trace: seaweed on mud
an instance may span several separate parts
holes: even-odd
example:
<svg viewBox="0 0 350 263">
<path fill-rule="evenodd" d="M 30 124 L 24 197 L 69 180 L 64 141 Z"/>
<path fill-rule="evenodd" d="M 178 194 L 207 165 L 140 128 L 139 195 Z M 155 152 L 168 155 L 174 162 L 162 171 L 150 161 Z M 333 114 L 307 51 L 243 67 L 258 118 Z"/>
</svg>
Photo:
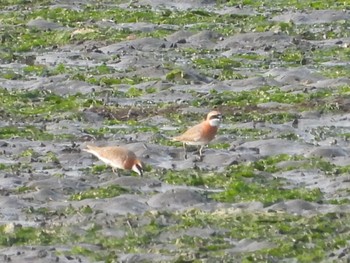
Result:
<svg viewBox="0 0 350 263">
<path fill-rule="evenodd" d="M 349 111 L 349 25 L 347 1 L 269 1 L 207 1 L 205 8 L 193 7 L 197 1 L 171 3 L 167 1 L 156 7 L 150 1 L 86 1 L 80 4 L 67 1 L 29 0 L 3 0 L 0 4 L 0 79 L 0 157 L 2 209 L 0 231 L 1 257 L 19 261 L 44 255 L 56 261 L 63 257 L 80 261 L 109 262 L 128 260 L 127 256 L 137 256 L 142 261 L 183 262 L 219 261 L 266 262 L 292 261 L 305 262 L 338 261 L 348 257 L 349 226 L 350 222 L 348 180 L 350 169 L 348 161 L 349 132 L 347 122 Z M 105 165 L 93 165 L 79 150 L 88 143 L 105 144 L 122 144 L 133 149 L 145 163 L 145 174 L 143 178 L 120 172 L 120 179 Z M 172 136 L 203 119 L 206 113 L 213 108 L 220 110 L 225 117 L 216 139 L 206 150 L 204 161 L 197 160 L 195 152 L 189 152 L 190 159 L 182 159 L 180 144 L 170 140 Z M 204 197 L 205 201 L 188 206 L 171 199 L 178 207 L 162 205 L 151 198 L 164 193 L 174 193 L 179 189 L 186 189 Z M 312 18 L 319 12 L 331 12 L 329 21 Z M 146 46 L 146 39 L 161 40 L 162 46 Z M 326 149 L 321 157 L 309 153 L 320 149 Z M 283 149 L 281 142 L 287 142 L 293 150 Z M 263 145 L 268 139 L 277 145 Z M 224 162 L 217 161 L 216 156 L 228 159 Z M 108 201 L 127 200 L 113 203 L 114 210 Z"/>
</svg>

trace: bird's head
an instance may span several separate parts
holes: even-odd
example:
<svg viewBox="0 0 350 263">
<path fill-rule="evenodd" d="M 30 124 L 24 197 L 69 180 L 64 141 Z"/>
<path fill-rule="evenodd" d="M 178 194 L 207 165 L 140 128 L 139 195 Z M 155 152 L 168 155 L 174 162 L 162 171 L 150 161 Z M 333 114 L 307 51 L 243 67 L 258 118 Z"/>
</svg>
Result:
<svg viewBox="0 0 350 263">
<path fill-rule="evenodd" d="M 218 127 L 222 121 L 222 114 L 218 111 L 212 111 L 208 113 L 207 117 L 207 121 L 209 121 L 210 125 L 213 126 Z"/>
<path fill-rule="evenodd" d="M 143 168 L 142 163 L 138 160 L 136 160 L 132 168 L 132 170 L 138 174 L 138 175 L 143 176 Z"/>
</svg>

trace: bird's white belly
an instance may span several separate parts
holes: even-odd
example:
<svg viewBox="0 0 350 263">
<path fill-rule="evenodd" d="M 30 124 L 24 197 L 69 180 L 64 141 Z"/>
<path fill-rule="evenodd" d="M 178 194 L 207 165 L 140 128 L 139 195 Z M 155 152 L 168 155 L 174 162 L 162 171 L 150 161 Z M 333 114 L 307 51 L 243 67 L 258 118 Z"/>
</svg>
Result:
<svg viewBox="0 0 350 263">
<path fill-rule="evenodd" d="M 100 160 L 107 164 L 108 165 L 112 166 L 114 168 L 123 169 L 123 168 L 119 163 L 114 161 L 114 162 L 106 158 L 102 157 L 100 157 Z"/>
<path fill-rule="evenodd" d="M 206 143 L 208 142 L 199 141 L 195 142 L 192 141 L 188 142 L 184 142 L 188 145 L 195 145 L 199 146 L 200 144 L 200 146 L 208 144 Z"/>
</svg>

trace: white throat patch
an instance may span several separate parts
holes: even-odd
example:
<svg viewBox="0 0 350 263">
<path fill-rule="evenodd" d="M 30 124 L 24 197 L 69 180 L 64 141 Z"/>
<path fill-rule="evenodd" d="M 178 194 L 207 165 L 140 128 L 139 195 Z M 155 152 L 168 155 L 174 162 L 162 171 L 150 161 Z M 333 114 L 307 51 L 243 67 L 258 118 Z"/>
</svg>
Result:
<svg viewBox="0 0 350 263">
<path fill-rule="evenodd" d="M 220 125 L 221 121 L 220 119 L 211 119 L 210 121 L 209 119 L 209 124 L 214 127 L 218 127 Z"/>
</svg>

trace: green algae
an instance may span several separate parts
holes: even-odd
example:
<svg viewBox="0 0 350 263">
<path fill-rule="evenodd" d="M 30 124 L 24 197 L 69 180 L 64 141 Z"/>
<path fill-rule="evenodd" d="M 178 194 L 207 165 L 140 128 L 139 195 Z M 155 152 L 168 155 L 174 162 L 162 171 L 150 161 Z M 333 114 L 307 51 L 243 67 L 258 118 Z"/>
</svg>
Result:
<svg viewBox="0 0 350 263">
<path fill-rule="evenodd" d="M 97 75 L 93 76 L 84 73 L 84 75 L 80 74 L 74 75 L 73 74 L 72 79 L 77 79 L 82 81 L 86 81 L 88 83 L 101 86 L 109 86 L 113 87 L 117 92 L 118 90 L 118 85 L 121 84 L 125 84 L 134 85 L 145 82 L 153 80 L 157 80 L 152 78 L 146 77 L 135 76 L 133 77 L 117 77 L 99 76 Z M 128 97 L 125 95 L 124 93 L 124 97 Z M 119 92 L 118 95 L 120 94 Z"/>
<path fill-rule="evenodd" d="M 286 92 L 277 87 L 266 86 L 249 91 L 227 91 L 219 92 L 215 90 L 211 90 L 209 96 L 199 96 L 191 102 L 191 106 L 200 107 L 205 106 L 214 108 L 219 107 L 233 109 L 229 112 L 235 112 L 235 107 L 239 113 L 235 114 L 229 114 L 227 120 L 240 122 L 253 121 L 268 121 L 282 123 L 297 119 L 297 114 L 291 112 L 291 108 L 298 112 L 312 110 L 319 110 L 323 112 L 339 112 L 343 109 L 333 100 L 338 99 L 344 95 L 349 93 L 349 86 L 345 85 L 334 88 L 328 88 L 320 89 L 312 93 L 307 93 L 299 91 L 294 91 Z M 271 107 L 275 110 L 273 112 L 265 110 L 262 106 L 264 103 L 281 103 Z"/>
<path fill-rule="evenodd" d="M 84 129 L 84 132 L 88 134 L 92 135 L 96 138 L 99 139 L 107 137 L 113 134 L 121 134 L 125 135 L 133 133 L 144 132 L 150 132 L 157 133 L 159 132 L 159 128 L 155 126 L 151 126 L 135 124 L 131 124 L 131 121 L 126 121 L 121 123 L 118 121 L 116 122 L 120 123 L 113 127 L 116 121 L 112 120 L 110 121 L 106 121 L 105 124 L 108 125 L 112 125 L 110 126 L 106 126 L 99 128 L 88 128 Z M 162 142 L 166 143 L 165 141 Z"/>
<path fill-rule="evenodd" d="M 241 240 L 248 242 L 264 242 L 268 244 L 265 248 L 250 252 L 235 254 L 235 258 L 244 262 L 259 262 L 273 259 L 277 261 L 289 258 L 295 258 L 301 262 L 319 261 L 326 258 L 329 252 L 345 247 L 349 231 L 350 213 L 342 213 L 311 214 L 306 217 L 300 215 L 286 213 L 282 211 L 240 212 L 234 209 L 218 209 L 210 212 L 196 209 L 191 209 L 180 212 L 146 212 L 142 217 L 129 215 L 124 218 L 116 218 L 113 224 L 108 227 L 125 233 L 119 237 L 104 235 L 102 230 L 105 226 L 93 221 L 89 221 L 89 228 L 85 226 L 88 222 L 81 222 L 77 225 L 54 227 L 47 225 L 40 228 L 6 225 L 0 226 L 0 242 L 1 246 L 18 245 L 28 245 L 73 244 L 71 251 L 61 252 L 57 250 L 58 256 L 62 253 L 66 255 L 85 255 L 92 259 L 97 260 L 108 257 L 113 253 L 146 253 L 146 251 L 185 258 L 200 259 L 199 257 L 214 260 L 224 260 L 233 259 L 229 249 L 234 248 L 232 241 Z M 193 228 L 208 228 L 212 229 L 214 234 L 201 237 L 196 235 L 187 234 L 181 234 Z M 167 236 L 166 242 L 170 247 L 159 248 L 155 241 L 160 235 Z M 77 244 L 86 244 L 97 245 L 102 249 L 93 252 L 89 249 Z M 164 224 L 160 222 L 174 222 L 175 224 Z M 74 232 L 79 229 L 79 235 Z"/>
<path fill-rule="evenodd" d="M 315 262 L 327 260 L 331 254 L 346 247 L 349 230 L 349 214 L 345 212 L 302 216 L 277 211 L 248 213 L 224 211 L 206 212 L 195 210 L 175 213 L 149 213 L 139 216 L 115 217 L 116 222 L 107 227 L 125 231 L 126 235 L 112 238 L 102 232 L 102 222 L 93 222 L 93 227 L 82 229 L 82 224 L 51 228 L 48 223 L 39 228 L 25 227 L 15 227 L 13 231 L 5 230 L 5 226 L 0 226 L 0 242 L 3 246 L 22 245 L 53 245 L 66 244 L 71 245 L 71 252 L 60 252 L 67 255 L 83 255 L 95 261 L 114 262 L 117 253 L 159 253 L 176 256 L 179 262 L 187 261 L 200 262 L 204 260 L 216 262 L 235 260 L 245 262 L 276 262 L 287 260 L 302 262 Z M 157 24 L 173 23 L 181 27 L 192 23 L 191 30 L 196 31 L 207 29 L 229 36 L 242 32 L 263 32 L 273 28 L 290 36 L 301 36 L 306 39 L 319 40 L 324 38 L 348 37 L 348 21 L 308 26 L 289 23 L 275 23 L 268 21 L 270 15 L 232 15 L 219 17 L 207 11 L 178 12 L 173 10 L 154 11 L 146 7 L 136 11 L 116 9 L 103 13 L 103 1 L 98 1 L 96 5 L 83 7 L 81 12 L 47 8 L 28 14 L 27 6 L 48 5 L 48 1 L 4 0 L 0 6 L 18 5 L 23 14 L 14 12 L 9 15 L 0 15 L 1 24 L 6 24 L 7 33 L 0 31 L 1 38 L 6 40 L 0 49 L 0 60 L 9 63 L 16 61 L 15 52 L 38 50 L 48 47 L 90 40 L 106 40 L 108 44 L 124 40 L 133 33 L 138 37 L 164 37 L 173 30 L 156 30 L 150 33 L 134 32 L 127 30 L 106 30 L 92 26 L 93 32 L 86 34 L 76 34 L 63 30 L 41 32 L 35 29 L 29 29 L 22 26 L 31 19 L 40 17 L 77 28 L 77 22 L 106 20 L 137 22 L 151 22 Z M 299 156 L 280 155 L 250 163 L 234 165 L 221 173 L 196 169 L 178 172 L 168 171 L 160 175 L 162 182 L 219 188 L 223 192 L 208 197 L 231 203 L 251 201 L 259 201 L 266 205 L 283 200 L 299 199 L 340 204 L 347 201 L 331 200 L 326 202 L 318 189 L 309 190 L 302 186 L 292 187 L 287 181 L 273 178 L 276 173 L 291 169 L 317 169 L 329 176 L 341 176 L 349 173 L 349 166 L 337 166 L 322 158 L 303 158 Z M 202 97 L 192 103 L 197 107 L 227 106 L 225 123 L 231 124 L 245 121 L 283 123 L 296 119 L 297 115 L 292 111 L 317 110 L 324 112 L 342 112 L 333 100 L 349 94 L 349 86 L 330 88 L 318 93 L 286 92 L 274 87 L 264 87 L 260 90 L 243 93 L 212 93 L 208 98 Z M 324 76 L 334 78 L 349 76 L 346 66 L 335 66 L 325 67 L 319 64 L 335 59 L 340 62 L 348 62 L 348 48 L 338 47 L 305 50 L 288 48 L 281 52 L 268 53 L 263 56 L 255 53 L 237 54 L 228 58 L 222 58 L 214 51 L 178 47 L 178 52 L 186 53 L 192 64 L 201 69 L 203 74 L 223 81 L 247 77 L 231 68 L 257 68 L 268 69 L 270 64 L 290 67 L 311 63 Z M 61 96 L 48 93 L 23 92 L 23 94 L 4 91 L 1 95 L 0 107 L 2 115 L 17 120 L 43 120 L 82 119 L 78 112 L 93 105 L 102 106 L 101 94 L 96 93 L 93 99 L 81 95 L 73 96 Z M 76 68 L 61 64 L 53 68 L 39 65 L 28 65 L 21 71 L 1 71 L 0 76 L 9 79 L 27 79 L 33 76 L 45 77 L 60 74 L 68 74 L 70 78 L 113 88 L 113 96 L 136 98 L 145 93 L 157 92 L 153 89 L 143 91 L 132 86 L 144 82 L 148 78 L 101 76 L 118 72 L 103 64 L 94 68 Z M 334 1 L 256 1 L 244 0 L 217 4 L 252 6 L 258 11 L 271 10 L 272 14 L 278 14 L 288 7 L 299 10 L 324 9 L 346 9 L 348 2 Z M 70 139 L 74 137 L 52 135 L 40 127 L 24 125 L 19 127 L 11 126 L 1 128 L 1 139 L 19 137 L 38 140 Z M 96 131 L 92 129 L 85 130 L 98 138 L 105 138 L 115 133 L 159 132 L 159 128 L 123 120 L 114 121 L 105 116 L 105 125 L 129 125 L 130 129 L 103 128 Z M 265 240 L 271 243 L 271 247 L 251 252 L 229 253 L 235 241 L 245 239 L 258 242 Z M 232 129 L 224 127 L 220 132 L 246 139 L 263 139 L 269 131 L 256 129 Z M 197 227 L 209 227 L 213 229 L 224 228 L 230 231 L 218 231 L 208 237 L 184 235 L 171 238 L 172 231 Z M 68 208 L 64 211 L 40 210 L 32 211 L 33 215 L 64 216 L 92 214 L 91 206 L 79 209 Z M 176 113 L 165 115 L 182 128 L 189 123 L 204 119 L 197 114 L 183 114 Z M 170 82 L 187 83 L 191 81 L 181 69 L 172 67 L 165 79 Z M 86 198 L 111 198 L 106 193 L 109 189 L 98 190 L 71 195 L 78 200 Z M 250 106 L 269 102 L 288 103 L 291 108 L 275 108 L 272 113 Z M 24 157 L 35 157 L 44 162 L 57 162 L 56 156 L 50 152 L 42 156 L 29 150 L 22 153 Z M 300 160 L 306 161 L 292 167 L 280 168 L 279 163 Z M 153 141 L 167 145 L 178 145 L 165 138 L 157 137 Z M 79 244 L 87 243 L 102 247 L 103 251 L 94 251 Z M 107 168 L 103 165 L 92 167 L 92 173 L 103 173 Z M 168 237 L 161 249 L 156 240 L 162 234 Z M 126 93 L 118 91 L 118 84 L 132 85 Z M 210 147 L 227 149 L 228 143 L 212 143 Z M 282 138 L 296 140 L 295 133 L 278 135 Z M 213 55 L 214 59 L 197 59 L 195 55 Z M 31 191 L 25 187 L 20 187 L 17 193 Z M 335 134 L 347 140 L 348 133 Z M 220 69 L 219 73 L 210 73 L 212 69 Z M 119 196 L 120 189 L 111 189 Z M 74 229 L 82 230 L 79 235 L 74 233 Z M 166 132 L 165 135 L 175 135 L 175 132 Z M 10 166 L 1 165 L 6 171 Z M 166 245 L 174 246 L 170 250 Z"/>
<path fill-rule="evenodd" d="M 167 73 L 166 76 L 166 80 L 179 82 L 186 83 L 186 77 L 187 77 L 185 73 L 182 69 L 173 69 L 173 70 Z"/>
<path fill-rule="evenodd" d="M 139 97 L 143 95 L 143 91 L 142 90 L 135 87 L 130 87 L 126 93 L 125 94 L 126 96 L 130 98 Z"/>
<path fill-rule="evenodd" d="M 74 201 L 78 201 L 86 199 L 99 199 L 110 198 L 118 196 L 122 194 L 129 193 L 127 192 L 129 191 L 124 188 L 117 185 L 109 185 L 111 186 L 97 188 L 88 190 L 86 191 L 71 195 L 70 199 L 68 200 Z"/>
<path fill-rule="evenodd" d="M 19 157 L 32 157 L 36 158 L 39 157 L 39 153 L 37 152 L 33 149 L 29 148 L 30 149 L 24 150 L 21 154 L 20 152 Z"/>
<path fill-rule="evenodd" d="M 210 148 L 217 149 L 229 149 L 231 145 L 228 143 L 217 143 L 215 144 L 209 145 Z"/>
<path fill-rule="evenodd" d="M 247 260 L 241 262 L 259 262 L 272 259 L 276 260 L 291 257 L 296 257 L 302 262 L 309 262 L 313 260 L 325 258 L 324 249 L 330 249 L 345 245 L 345 235 L 339 238 L 337 238 L 333 231 L 343 224 L 340 218 L 331 214 L 310 216 L 310 217 L 295 216 L 284 213 L 242 213 L 223 211 L 218 211 L 212 214 L 193 210 L 181 215 L 183 220 L 179 223 L 179 228 L 212 226 L 231 229 L 229 234 L 224 234 L 220 241 L 229 236 L 232 240 L 237 239 L 253 240 L 258 242 L 263 240 L 267 241 L 271 244 L 269 248 L 249 253 L 241 253 L 236 255 L 236 259 Z M 314 225 L 309 231 L 305 230 L 304 224 Z M 327 221 L 333 217 L 336 221 L 327 226 Z M 346 222 L 349 218 L 348 213 L 345 217 L 347 217 Z M 312 243 L 311 247 L 305 244 Z M 210 241 L 215 242 L 214 237 Z M 221 257 L 225 258 L 224 253 Z"/>
<path fill-rule="evenodd" d="M 268 182 L 268 186 L 266 186 L 266 182 L 260 183 L 262 182 L 257 183 L 247 182 L 238 178 L 235 180 L 231 180 L 232 182 L 226 186 L 226 188 L 224 192 L 214 195 L 213 198 L 218 201 L 227 202 L 260 201 L 264 203 L 265 205 L 269 205 L 280 201 L 289 200 L 299 199 L 316 202 L 322 199 L 323 196 L 320 190 L 316 189 L 311 190 L 301 188 L 289 189 L 285 186 L 278 180 Z"/>
<path fill-rule="evenodd" d="M 58 135 L 52 134 L 42 130 L 43 129 L 33 126 L 29 126 L 19 127 L 8 126 L 4 127 L 0 127 L 0 139 L 18 138 L 25 138 L 30 140 L 41 141 L 63 140 L 68 139 L 73 139 L 74 137 L 73 135 L 69 134 L 60 134 Z"/>
<path fill-rule="evenodd" d="M 16 188 L 16 193 L 20 194 L 23 193 L 33 192 L 35 190 L 34 187 L 21 186 Z"/>
<path fill-rule="evenodd" d="M 252 0 L 236 1 L 238 0 L 230 0 L 225 4 L 233 6 L 243 4 L 241 5 L 250 6 L 260 9 L 269 9 L 282 11 L 284 9 L 290 7 L 298 10 L 307 10 L 314 9 L 318 10 L 331 9 L 340 10 L 347 7 L 347 2 L 338 0 L 330 2 L 328 1 L 315 1 L 309 0 L 305 1 L 291 0 L 285 1 L 287 0 L 281 0 L 275 1 L 269 0 L 265 0 L 257 2 Z"/>
<path fill-rule="evenodd" d="M 61 208 L 57 210 L 46 207 L 37 207 L 39 208 L 30 207 L 27 209 L 25 209 L 26 214 L 29 216 L 35 216 L 33 217 L 40 215 L 44 216 L 49 217 L 60 215 L 71 216 L 71 215 L 84 214 L 90 214 L 94 212 L 94 210 L 88 205 L 81 206 L 77 208 L 74 208 L 70 203 L 67 207 Z"/>
<path fill-rule="evenodd" d="M 254 18 L 241 16 L 221 15 L 205 11 L 194 10 L 186 11 L 173 11 L 167 10 L 163 12 L 154 11 L 148 8 L 128 9 L 123 9 L 116 7 L 112 9 L 108 9 L 101 12 L 102 6 L 97 5 L 95 6 L 85 6 L 82 11 L 73 10 L 61 8 L 46 8 L 34 9 L 31 13 L 14 11 L 5 13 L 0 16 L 1 22 L 11 30 L 7 30 L 9 36 L 4 47 L 12 51 L 28 51 L 32 49 L 51 46 L 59 46 L 77 41 L 96 40 L 120 41 L 125 39 L 132 33 L 128 30 L 119 30 L 103 28 L 91 28 L 91 32 L 80 33 L 71 31 L 63 27 L 76 27 L 80 28 L 80 22 L 90 20 L 100 21 L 104 19 L 118 21 L 123 21 L 124 23 L 147 22 L 157 24 L 169 24 L 182 26 L 190 24 L 198 24 L 217 25 L 217 24 L 232 25 L 239 23 L 248 31 L 253 29 L 257 31 L 264 31 L 271 26 L 272 23 L 268 22 L 264 16 L 255 16 Z M 26 24 L 29 20 L 38 18 L 39 17 L 54 22 L 59 22 L 63 29 L 50 31 L 51 30 L 44 31 L 35 29 L 21 28 L 14 29 L 14 25 Z M 140 37 L 146 36 L 163 37 L 173 32 L 172 30 L 167 30 L 161 29 L 147 34 L 136 32 Z M 201 30 L 204 28 L 200 28 L 196 30 Z M 233 32 L 224 32 L 233 34 Z"/>
<path fill-rule="evenodd" d="M 219 134 L 220 133 L 234 136 L 234 138 L 240 138 L 249 140 L 254 139 L 264 138 L 270 132 L 267 130 L 256 129 L 250 128 L 231 128 L 233 129 L 225 128 L 220 128 Z M 216 147 L 215 145 L 210 144 L 209 147 L 213 148 L 217 148 Z M 228 143 L 223 143 L 224 145 Z"/>
<path fill-rule="evenodd" d="M 206 104 L 207 104 L 213 107 L 221 105 L 242 107 L 245 106 L 252 106 L 260 104 L 260 103 L 275 102 L 290 104 L 300 103 L 308 99 L 306 95 L 302 93 L 298 93 L 294 94 L 283 92 L 279 88 L 275 87 L 264 87 L 251 91 L 243 91 L 239 92 L 229 91 L 218 92 L 213 89 L 210 94 L 206 99 L 198 99 L 193 101 L 191 105 L 196 106 L 203 104 L 203 101 L 207 100 Z"/>
<path fill-rule="evenodd" d="M 337 166 L 326 160 L 314 157 L 308 158 L 301 156 L 294 156 L 283 154 L 281 155 L 273 156 L 253 162 L 233 165 L 226 169 L 226 171 L 220 173 L 213 171 L 190 170 L 180 171 L 166 171 L 162 176 L 162 180 L 171 184 L 182 184 L 194 186 L 203 186 L 207 188 L 222 189 L 219 193 L 209 195 L 214 199 L 223 202 L 234 202 L 259 201 L 266 205 L 269 205 L 284 200 L 289 200 L 300 199 L 309 201 L 318 202 L 323 199 L 323 193 L 317 188 L 310 189 L 300 186 L 298 187 L 290 185 L 287 180 L 275 178 L 274 174 L 285 171 L 298 169 L 305 170 L 317 169 L 323 172 L 328 176 L 341 176 L 350 173 L 350 166 Z M 322 202 L 331 203 L 348 203 L 347 200 L 330 199 Z M 287 161 L 294 161 L 291 165 L 277 166 Z"/>
<path fill-rule="evenodd" d="M 292 188 L 286 180 L 274 178 L 271 174 L 286 170 L 295 169 L 298 167 L 290 167 L 278 168 L 276 164 L 287 161 L 295 161 L 306 160 L 301 156 L 292 156 L 283 154 L 259 160 L 255 162 L 238 164 L 230 166 L 225 172 L 219 173 L 211 171 L 207 172 L 198 170 L 184 171 L 166 171 L 162 178 L 165 182 L 173 184 L 183 184 L 197 186 L 203 186 L 211 188 L 224 188 L 218 193 L 211 196 L 216 200 L 226 202 L 234 202 L 259 201 L 267 205 L 280 201 L 285 200 L 301 199 L 309 201 L 318 201 L 322 199 L 323 195 L 319 189 L 308 189 L 301 187 L 296 187 Z M 308 162 L 300 162 L 300 168 L 308 167 L 309 168 L 322 168 L 320 164 L 320 160 L 313 159 Z M 335 167 L 331 170 L 328 169 L 329 163 L 324 163 L 324 170 L 334 171 Z M 265 176 L 262 172 L 270 174 Z"/>
<path fill-rule="evenodd" d="M 1 98 L 0 103 L 0 109 L 4 115 L 11 116 L 14 118 L 31 118 L 31 119 L 39 117 L 43 119 L 50 119 L 54 114 L 56 119 L 61 115 L 63 119 L 79 117 L 79 111 L 83 106 L 84 101 L 79 94 L 77 95 L 70 95 L 62 96 L 51 93 L 48 91 L 8 91 L 2 88 L 0 91 Z M 68 111 L 69 115 L 65 115 Z"/>
<path fill-rule="evenodd" d="M 223 57 L 221 58 L 212 59 L 206 58 L 198 58 L 193 61 L 194 65 L 195 65 L 199 68 L 221 69 L 231 69 L 239 67 L 243 66 L 242 65 L 240 62 L 230 58 Z"/>
<path fill-rule="evenodd" d="M 346 77 L 350 75 L 350 71 L 349 67 L 341 65 L 335 65 L 337 66 L 328 67 L 324 67 L 320 70 L 320 74 L 328 78 L 339 78 Z"/>
</svg>

